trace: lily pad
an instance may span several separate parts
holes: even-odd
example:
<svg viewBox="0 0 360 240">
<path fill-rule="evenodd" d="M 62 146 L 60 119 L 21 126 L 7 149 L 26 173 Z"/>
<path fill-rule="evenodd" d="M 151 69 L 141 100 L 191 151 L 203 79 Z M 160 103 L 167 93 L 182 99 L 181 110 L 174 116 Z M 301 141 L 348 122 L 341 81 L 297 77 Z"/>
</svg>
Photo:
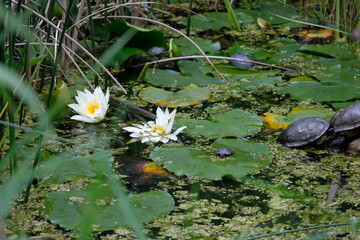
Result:
<svg viewBox="0 0 360 240">
<path fill-rule="evenodd" d="M 275 71 L 271 71 L 267 72 L 261 71 L 263 72 L 259 72 L 250 74 L 241 74 L 235 75 L 229 78 L 229 80 L 232 80 L 238 82 L 237 86 L 231 88 L 232 90 L 236 90 L 241 91 L 257 88 L 258 88 L 262 86 L 273 86 L 278 83 L 282 82 L 282 77 L 280 76 L 276 76 L 277 72 Z"/>
<path fill-rule="evenodd" d="M 359 86 L 360 72 L 358 69 L 345 68 L 339 67 L 333 67 L 325 71 L 321 74 L 316 74 L 315 77 L 323 83 L 329 85 L 338 84 L 340 85 L 344 85 L 358 88 Z"/>
<path fill-rule="evenodd" d="M 239 109 L 233 109 L 233 110 L 213 116 L 212 120 L 181 119 L 177 119 L 177 125 L 186 126 L 188 127 L 183 131 L 195 135 L 201 135 L 209 138 L 214 139 L 221 137 L 237 137 L 239 138 L 254 134 L 260 131 L 262 126 L 262 122 L 260 118 L 255 114 Z"/>
<path fill-rule="evenodd" d="M 214 53 L 218 52 L 221 48 L 220 42 L 216 41 L 217 42 L 213 42 L 210 40 L 199 38 L 193 38 L 195 39 L 191 39 L 206 53 Z M 175 42 L 180 49 L 183 56 L 184 55 L 199 55 L 200 53 L 199 51 L 191 42 L 184 38 L 180 38 L 178 39 L 174 39 Z"/>
<path fill-rule="evenodd" d="M 353 59 L 357 58 L 356 51 L 355 47 L 350 47 L 338 44 L 330 44 L 326 45 L 303 45 L 300 49 L 299 47 L 298 51 L 310 54 L 327 57 L 332 58 L 337 58 L 342 60 Z"/>
<path fill-rule="evenodd" d="M 213 151 L 205 151 L 187 147 L 165 147 L 157 148 L 149 155 L 153 160 L 167 169 L 178 175 L 185 175 L 195 177 L 195 176 L 210 179 L 216 179 L 226 176 L 230 176 L 236 178 L 240 178 L 250 174 L 254 174 L 265 168 L 271 164 L 273 157 L 273 153 L 263 144 L 248 140 L 236 139 L 217 139 L 212 145 Z M 234 153 L 231 157 L 225 158 L 220 158 L 215 155 L 215 151 L 223 146 L 231 149 Z"/>
<path fill-rule="evenodd" d="M 45 203 L 45 210 L 44 212 L 47 218 L 53 223 L 59 224 L 62 227 L 68 229 L 79 229 L 83 221 L 86 220 L 82 211 L 87 207 L 89 199 L 89 192 L 85 191 L 71 191 L 69 192 L 53 192 L 48 194 Z M 151 221 L 158 217 L 168 214 L 174 207 L 174 201 L 170 194 L 164 191 L 157 190 L 133 195 L 128 197 L 130 202 L 133 207 L 136 218 L 143 223 Z M 94 230 L 101 231 L 118 228 L 119 226 L 130 227 L 127 216 L 123 213 L 119 201 L 115 203 L 109 204 L 97 204 L 95 209 L 93 209 L 94 219 Z M 101 196 L 105 199 L 111 196 L 106 192 L 106 188 L 99 188 Z"/>
<path fill-rule="evenodd" d="M 329 85 L 318 82 L 294 82 L 280 90 L 277 90 L 276 92 L 283 95 L 288 94 L 292 97 L 299 100 L 304 100 L 311 99 L 315 102 L 334 102 L 347 101 L 360 98 L 360 87 L 355 85 L 351 86 L 347 86 L 336 84 Z"/>
<path fill-rule="evenodd" d="M 311 117 L 318 117 L 326 119 L 330 118 L 333 116 L 334 112 L 332 109 L 323 107 L 324 106 L 318 106 L 314 107 L 308 108 L 297 107 L 291 110 L 287 115 L 283 115 L 271 113 L 267 112 L 268 113 L 264 113 L 264 116 L 260 116 L 268 127 L 272 129 L 277 130 L 285 128 L 290 124 L 295 121 L 302 118 Z"/>
<path fill-rule="evenodd" d="M 187 86 L 190 84 L 195 84 L 199 86 L 207 86 L 213 84 L 218 84 L 222 83 L 222 81 L 211 76 L 204 74 L 201 70 L 202 63 L 191 61 L 181 61 L 177 64 L 181 72 L 177 72 L 172 70 L 163 70 L 157 69 L 154 71 L 148 70 L 146 75 L 145 80 L 152 84 L 157 86 L 168 87 L 175 87 L 179 88 Z"/>
<path fill-rule="evenodd" d="M 198 104 L 208 99 L 211 95 L 211 91 L 207 88 L 198 87 L 192 83 L 183 89 L 177 92 L 173 92 L 164 90 L 160 88 L 151 87 L 147 87 L 143 89 L 139 92 L 139 96 L 144 100 L 155 104 L 161 107 L 168 107 L 172 108 L 184 106 L 189 106 Z"/>
</svg>

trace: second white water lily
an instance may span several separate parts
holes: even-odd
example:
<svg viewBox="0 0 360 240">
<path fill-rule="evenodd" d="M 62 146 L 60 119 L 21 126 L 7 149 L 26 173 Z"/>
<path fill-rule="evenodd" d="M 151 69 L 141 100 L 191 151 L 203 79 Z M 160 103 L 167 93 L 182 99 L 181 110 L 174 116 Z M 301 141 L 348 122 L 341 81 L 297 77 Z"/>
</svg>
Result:
<svg viewBox="0 0 360 240">
<path fill-rule="evenodd" d="M 90 123 L 100 122 L 104 118 L 106 113 L 109 106 L 108 104 L 109 100 L 109 89 L 107 89 L 105 96 L 100 87 L 96 87 L 93 93 L 89 92 L 86 88 L 83 93 L 82 91 L 77 91 L 77 95 L 78 94 L 75 98 L 78 104 L 69 104 L 68 106 L 74 110 L 80 115 L 75 115 L 71 117 L 71 119 Z"/>
<path fill-rule="evenodd" d="M 178 128 L 175 132 L 171 133 L 172 127 L 175 119 L 176 109 L 169 113 L 169 110 L 167 108 L 163 112 L 161 108 L 157 108 L 156 117 L 155 123 L 154 121 L 150 121 L 142 125 L 138 124 L 134 124 L 134 127 L 128 127 L 122 128 L 127 131 L 132 133 L 130 135 L 133 139 L 130 141 L 133 142 L 141 140 L 142 143 L 147 142 L 161 142 L 166 143 L 170 140 L 177 141 L 177 136 L 182 130 L 186 128 L 185 126 Z"/>
</svg>

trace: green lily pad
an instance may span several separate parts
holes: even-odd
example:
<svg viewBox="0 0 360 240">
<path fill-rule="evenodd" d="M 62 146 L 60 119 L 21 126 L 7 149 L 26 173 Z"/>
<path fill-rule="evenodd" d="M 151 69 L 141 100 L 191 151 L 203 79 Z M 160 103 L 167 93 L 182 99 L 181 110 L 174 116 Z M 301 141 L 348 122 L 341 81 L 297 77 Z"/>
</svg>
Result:
<svg viewBox="0 0 360 240">
<path fill-rule="evenodd" d="M 165 147 L 157 148 L 149 155 L 153 160 L 167 169 L 172 172 L 174 172 L 178 175 L 196 176 L 201 178 L 214 179 L 220 178 L 226 176 L 230 176 L 236 178 L 240 178 L 250 174 L 254 174 L 265 168 L 271 164 L 273 157 L 273 153 L 263 144 L 248 140 L 234 139 L 217 139 L 212 145 L 213 151 L 205 151 L 187 147 Z M 223 159 L 216 156 L 215 151 L 222 147 L 226 147 L 231 149 L 235 153 L 231 156 Z"/>
<path fill-rule="evenodd" d="M 177 125 L 186 126 L 188 127 L 183 131 L 195 135 L 201 135 L 209 138 L 214 139 L 221 137 L 237 137 L 239 138 L 254 134 L 260 131 L 262 126 L 262 120 L 255 114 L 239 109 L 233 109 L 233 110 L 213 116 L 212 120 L 181 119 L 177 119 Z"/>
<path fill-rule="evenodd" d="M 238 82 L 237 86 L 231 88 L 232 90 L 236 90 L 241 91 L 257 88 L 261 87 L 262 86 L 272 86 L 283 81 L 281 76 L 276 76 L 277 72 L 275 71 L 271 71 L 265 72 L 267 71 L 264 72 L 260 72 L 249 74 L 243 74 L 235 75 L 229 78 L 229 80 L 232 80 Z"/>
<path fill-rule="evenodd" d="M 360 60 L 358 59 L 342 60 L 335 58 L 331 58 L 327 59 L 320 59 L 320 60 L 315 63 L 317 63 L 324 67 L 332 67 L 334 66 L 342 68 L 355 68 L 359 69 L 360 67 Z"/>
<path fill-rule="evenodd" d="M 300 49 L 299 47 L 298 51 L 310 54 L 327 57 L 332 58 L 337 58 L 342 60 L 353 59 L 357 58 L 356 51 L 355 47 L 350 47 L 338 44 L 330 44 L 326 45 L 303 45 Z"/>
<path fill-rule="evenodd" d="M 190 84 L 195 84 L 199 86 L 207 86 L 213 84 L 218 84 L 222 83 L 222 81 L 211 76 L 204 74 L 201 70 L 202 63 L 191 61 L 180 61 L 178 64 L 181 72 L 177 72 L 172 70 L 163 70 L 157 69 L 153 71 L 149 68 L 145 77 L 145 80 L 152 84 L 157 86 L 168 87 L 175 87 L 179 88 L 187 86 Z"/>
<path fill-rule="evenodd" d="M 360 71 L 357 69 L 345 68 L 337 67 L 333 67 L 320 74 L 316 74 L 315 77 L 323 83 L 326 84 L 330 85 L 334 84 L 339 85 L 344 85 L 357 88 L 359 87 Z"/>
<path fill-rule="evenodd" d="M 211 95 L 211 91 L 207 88 L 198 87 L 192 83 L 183 89 L 177 92 L 173 92 L 164 90 L 160 88 L 151 87 L 147 87 L 143 89 L 139 92 L 139 96 L 144 100 L 156 104 L 157 106 L 174 108 L 176 107 L 196 105 L 208 99 Z"/>
<path fill-rule="evenodd" d="M 77 229 L 81 226 L 82 222 L 86 220 L 82 211 L 87 207 L 90 196 L 88 191 L 71 191 L 69 192 L 53 192 L 48 194 L 45 203 L 45 209 L 44 213 L 49 220 L 53 223 L 59 224 L 62 227 L 68 229 Z M 133 207 L 136 218 L 143 223 L 151 221 L 158 217 L 168 214 L 174 207 L 174 201 L 170 194 L 166 192 L 158 190 L 133 195 L 128 197 L 130 202 Z M 101 231 L 118 228 L 119 226 L 130 227 L 127 216 L 123 213 L 119 202 L 108 204 L 97 204 L 95 209 L 93 209 L 94 221 L 94 230 Z M 112 196 L 108 193 L 106 188 L 100 187 L 99 190 L 99 194 L 105 199 Z"/>
<path fill-rule="evenodd" d="M 330 85 L 323 84 L 319 82 L 296 82 L 286 86 L 282 90 L 277 90 L 276 92 L 283 95 L 288 94 L 292 97 L 299 100 L 304 100 L 311 99 L 315 102 L 329 102 L 346 101 L 360 98 L 360 87 L 353 85 L 348 86 L 340 85 L 336 84 Z"/>
<path fill-rule="evenodd" d="M 220 42 L 213 42 L 210 40 L 199 38 L 193 38 L 195 39 L 191 39 L 206 53 L 214 53 L 218 52 L 221 48 Z M 182 55 L 199 55 L 200 53 L 199 51 L 191 42 L 184 38 L 180 38 L 178 39 L 174 39 L 176 45 L 180 48 Z"/>
</svg>

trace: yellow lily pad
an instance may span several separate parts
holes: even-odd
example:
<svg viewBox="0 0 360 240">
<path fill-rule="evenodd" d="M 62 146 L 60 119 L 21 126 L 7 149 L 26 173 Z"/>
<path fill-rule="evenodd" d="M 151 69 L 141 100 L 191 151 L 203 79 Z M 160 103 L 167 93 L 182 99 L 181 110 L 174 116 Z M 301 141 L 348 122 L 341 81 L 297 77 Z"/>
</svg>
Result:
<svg viewBox="0 0 360 240">
<path fill-rule="evenodd" d="M 309 107 L 305 108 L 301 107 L 297 107 L 291 110 L 287 115 L 283 115 L 272 113 L 266 112 L 268 113 L 264 113 L 264 116 L 260 116 L 265 124 L 271 129 L 276 130 L 284 129 L 285 128 L 290 124 L 295 121 L 302 118 L 311 117 L 320 117 L 325 119 L 333 117 L 334 111 L 331 109 L 320 106 L 315 106 L 317 107 Z"/>
<path fill-rule="evenodd" d="M 197 86 L 193 84 L 191 84 L 181 90 L 176 92 L 167 91 L 163 89 L 159 88 L 151 87 L 147 87 L 143 89 L 139 92 L 139 96 L 144 100 L 153 103 L 158 106 L 163 107 L 168 107 L 172 108 L 185 106 L 189 106 L 199 104 L 204 101 L 208 99 L 211 95 L 211 91 L 207 88 Z"/>
</svg>

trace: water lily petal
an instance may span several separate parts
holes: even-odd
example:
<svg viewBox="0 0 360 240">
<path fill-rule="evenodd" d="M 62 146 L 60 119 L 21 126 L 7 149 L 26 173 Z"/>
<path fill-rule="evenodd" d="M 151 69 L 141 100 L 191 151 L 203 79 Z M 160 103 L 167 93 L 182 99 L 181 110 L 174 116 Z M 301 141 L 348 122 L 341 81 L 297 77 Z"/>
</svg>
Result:
<svg viewBox="0 0 360 240">
<path fill-rule="evenodd" d="M 75 115 L 70 118 L 74 120 L 81 121 L 90 123 L 94 123 L 99 121 L 93 118 L 92 119 L 82 115 Z"/>
</svg>

